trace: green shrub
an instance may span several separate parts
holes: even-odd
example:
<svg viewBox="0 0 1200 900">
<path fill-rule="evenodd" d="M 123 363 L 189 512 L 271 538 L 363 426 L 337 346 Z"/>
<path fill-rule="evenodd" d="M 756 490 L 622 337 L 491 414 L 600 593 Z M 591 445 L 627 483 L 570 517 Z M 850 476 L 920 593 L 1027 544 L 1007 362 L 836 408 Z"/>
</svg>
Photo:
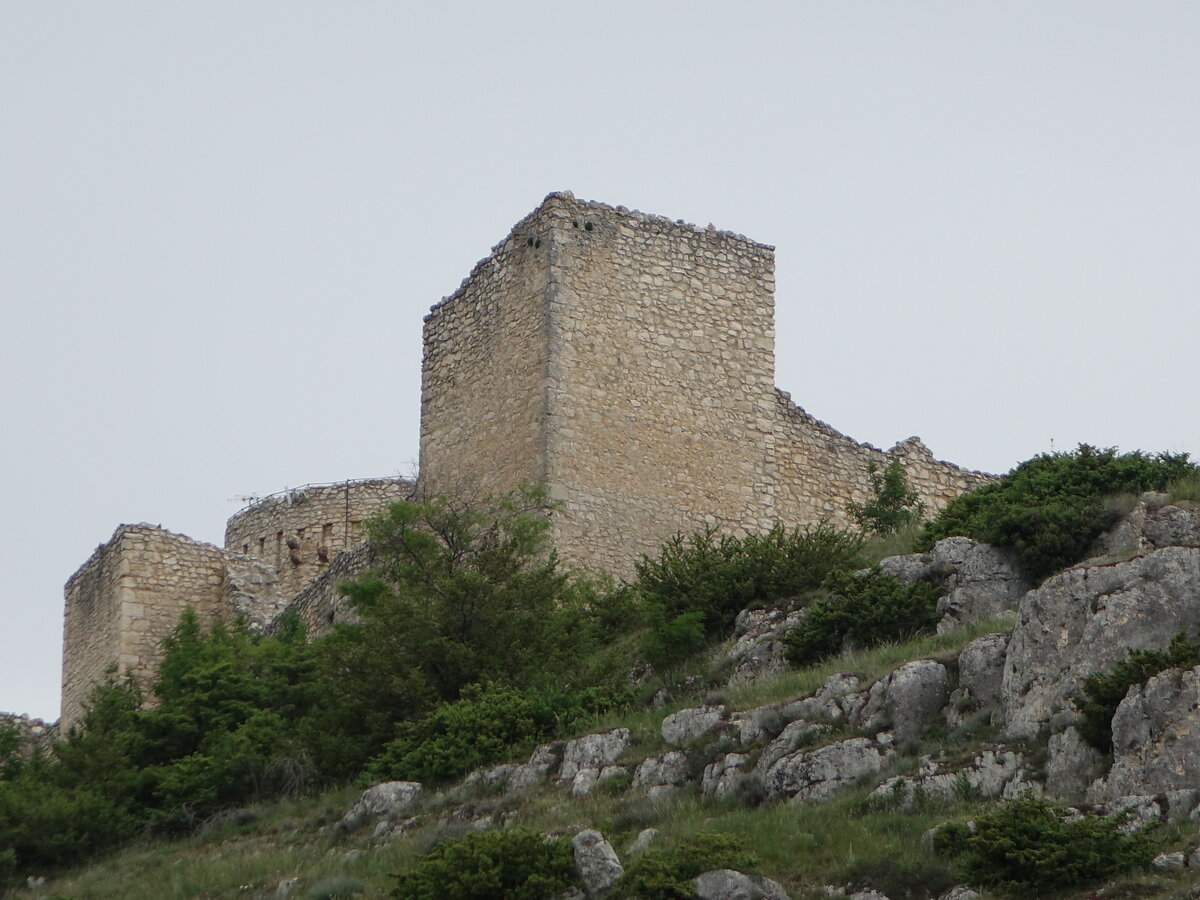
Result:
<svg viewBox="0 0 1200 900">
<path fill-rule="evenodd" d="M 894 459 L 882 472 L 875 461 L 868 463 L 868 474 L 871 482 L 873 497 L 866 504 L 848 503 L 847 510 L 864 532 L 879 535 L 889 535 L 920 522 L 926 506 L 915 490 L 910 487 L 903 464 Z"/>
<path fill-rule="evenodd" d="M 315 883 L 307 892 L 307 900 L 340 900 L 353 897 L 364 892 L 366 888 L 365 883 L 360 879 L 347 876 L 335 876 Z"/>
<path fill-rule="evenodd" d="M 1038 799 L 1022 799 L 1003 804 L 995 810 L 976 819 L 973 831 L 961 824 L 945 825 L 934 833 L 934 851 L 957 861 L 965 879 L 973 884 L 987 885 L 1019 897 L 1091 882 L 1147 865 L 1155 853 L 1155 840 L 1146 832 L 1123 833 L 1121 817 L 1105 818 L 1089 813 L 1068 821 L 1066 811 Z"/>
<path fill-rule="evenodd" d="M 1118 455 L 1114 447 L 1101 450 L 1082 444 L 1072 453 L 1042 454 L 1021 464 L 998 480 L 954 499 L 924 530 L 918 541 L 918 549 L 928 549 L 939 539 L 960 534 L 1012 551 L 1025 575 L 1036 582 L 1087 557 L 1098 536 L 1114 523 L 1116 512 L 1105 507 L 1104 498 L 1116 494 L 1165 490 L 1172 481 L 1197 474 L 1197 467 L 1188 461 L 1188 454 L 1145 454 L 1140 451 Z"/>
<path fill-rule="evenodd" d="M 747 850 L 745 838 L 739 835 L 701 833 L 672 849 L 648 848 L 636 857 L 628 867 L 609 895 L 617 900 L 689 900 L 694 896 L 691 881 L 704 872 L 716 869 L 754 870 L 758 865 L 758 859 Z"/>
<path fill-rule="evenodd" d="M 787 659 L 795 666 L 809 665 L 840 652 L 846 644 L 864 649 L 886 642 L 904 640 L 933 630 L 938 620 L 936 605 L 941 589 L 923 580 L 905 585 L 875 567 L 861 575 L 842 572 L 829 574 L 822 587 L 826 592 L 811 602 L 804 617 L 784 638 Z"/>
<path fill-rule="evenodd" d="M 366 766 L 365 777 L 372 782 L 395 779 L 439 783 L 459 777 L 478 767 L 527 751 L 537 742 L 562 735 L 578 720 L 608 710 L 625 698 L 601 687 L 583 690 L 551 686 L 542 689 L 524 691 L 493 683 L 467 686 L 457 701 L 441 704 L 423 718 L 397 724 L 397 738 Z"/>
<path fill-rule="evenodd" d="M 822 525 L 789 531 L 780 523 L 768 532 L 740 537 L 718 534 L 714 527 L 688 536 L 680 534 L 666 542 L 655 560 L 645 555 L 637 565 L 634 586 L 647 604 L 651 627 L 660 622 L 671 628 L 681 628 L 679 617 L 689 613 L 699 615 L 705 637 L 721 636 L 731 627 L 737 613 L 748 606 L 762 604 L 797 595 L 820 585 L 830 571 L 857 567 L 863 540 L 859 534 Z"/>
<path fill-rule="evenodd" d="M 440 844 L 420 859 L 412 870 L 399 876 L 393 896 L 405 900 L 443 900 L 448 897 L 460 900 L 548 900 L 564 892 L 572 884 L 572 856 L 567 839 L 548 839 L 540 832 L 525 827 L 471 834 Z"/>
<path fill-rule="evenodd" d="M 1200 643 L 1189 642 L 1185 632 L 1179 631 L 1172 639 L 1167 651 L 1149 650 L 1132 650 L 1126 659 L 1117 664 L 1111 672 L 1093 674 L 1084 680 L 1083 695 L 1077 702 L 1083 717 L 1078 727 L 1081 736 L 1094 747 L 1106 754 L 1112 750 L 1112 720 L 1117 708 L 1131 686 L 1144 684 L 1152 677 L 1170 668 L 1190 668 L 1200 664 Z"/>
</svg>

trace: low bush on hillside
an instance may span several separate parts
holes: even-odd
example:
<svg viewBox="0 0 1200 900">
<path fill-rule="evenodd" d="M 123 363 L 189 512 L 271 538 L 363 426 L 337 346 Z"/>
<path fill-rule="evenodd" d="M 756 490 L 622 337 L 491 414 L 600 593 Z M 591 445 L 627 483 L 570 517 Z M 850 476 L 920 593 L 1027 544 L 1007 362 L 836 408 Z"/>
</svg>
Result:
<svg viewBox="0 0 1200 900">
<path fill-rule="evenodd" d="M 469 834 L 458 840 L 445 841 L 420 858 L 412 870 L 397 876 L 397 885 L 391 896 L 408 900 L 548 900 L 564 893 L 573 883 L 571 848 L 566 838 L 550 839 L 535 829 L 517 827 Z"/>
<path fill-rule="evenodd" d="M 1081 736 L 1094 747 L 1104 753 L 1112 751 L 1112 721 L 1117 708 L 1132 686 L 1145 684 L 1152 677 L 1170 668 L 1190 668 L 1200 664 L 1200 644 L 1189 641 L 1184 631 L 1175 634 L 1167 650 L 1134 650 L 1109 672 L 1092 674 L 1083 683 L 1083 696 L 1076 702 L 1083 716 L 1078 728 Z"/>
<path fill-rule="evenodd" d="M 1111 875 L 1147 866 L 1157 850 L 1154 838 L 1144 830 L 1126 834 L 1122 817 L 1107 818 L 1088 813 L 1075 816 L 1042 800 L 1026 798 L 1009 802 L 974 820 L 974 830 L 961 823 L 945 824 L 934 833 L 934 852 L 955 860 L 968 883 L 988 886 L 1017 897 L 1037 896 L 1038 892 L 1056 890 L 1101 880 Z"/>
<path fill-rule="evenodd" d="M 856 568 L 861 563 L 862 535 L 823 525 L 789 530 L 779 523 L 768 532 L 740 537 L 719 534 L 714 527 L 686 536 L 679 534 L 665 543 L 657 558 L 643 557 L 636 567 L 636 578 L 631 585 L 643 602 L 648 633 L 643 650 L 657 666 L 680 660 L 701 647 L 703 640 L 726 636 L 738 612 L 747 607 L 795 596 L 818 587 L 830 571 Z"/>
<path fill-rule="evenodd" d="M 823 593 L 809 603 L 805 616 L 784 638 L 787 659 L 795 666 L 809 665 L 836 654 L 848 647 L 866 648 L 892 641 L 898 641 L 933 631 L 938 620 L 936 605 L 941 589 L 925 581 L 905 585 L 876 567 L 863 574 L 836 572 L 827 576 L 822 585 Z"/>
<path fill-rule="evenodd" d="M 1087 557 L 1097 538 L 1114 523 L 1119 513 L 1104 504 L 1106 496 L 1164 490 L 1175 480 L 1195 476 L 1199 470 L 1188 459 L 1188 454 L 1146 454 L 1140 451 L 1118 455 L 1115 448 L 1099 449 L 1082 444 L 1071 453 L 1042 454 L 1022 463 L 998 480 L 954 499 L 924 530 L 918 541 L 918 549 L 927 550 L 939 539 L 960 534 L 1013 552 L 1024 575 L 1036 582 Z"/>
<path fill-rule="evenodd" d="M 747 841 L 740 836 L 727 834 L 701 833 L 671 849 L 652 847 L 637 855 L 609 894 L 615 900 L 690 900 L 694 895 L 692 881 L 702 873 L 716 869 L 732 869 L 740 871 L 753 871 L 758 865 L 758 860 L 747 848 Z"/>
<path fill-rule="evenodd" d="M 384 752 L 370 761 L 364 774 L 367 781 L 406 780 L 439 784 L 464 775 L 484 764 L 527 753 L 536 743 L 566 734 L 574 723 L 610 709 L 629 699 L 629 690 L 598 688 L 577 691 L 548 685 L 544 690 L 519 690 L 495 683 L 465 687 L 457 701 L 441 704 L 423 718 L 397 725 L 397 738 L 386 746 Z"/>
</svg>

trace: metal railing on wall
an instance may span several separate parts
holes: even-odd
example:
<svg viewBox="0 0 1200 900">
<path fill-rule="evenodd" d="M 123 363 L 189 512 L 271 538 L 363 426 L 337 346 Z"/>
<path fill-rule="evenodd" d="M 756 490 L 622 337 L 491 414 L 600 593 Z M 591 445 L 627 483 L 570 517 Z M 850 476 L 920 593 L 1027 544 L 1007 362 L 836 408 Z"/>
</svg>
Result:
<svg viewBox="0 0 1200 900">
<path fill-rule="evenodd" d="M 249 501 L 235 512 L 231 519 L 249 510 L 258 508 L 270 502 L 282 500 L 287 506 L 302 502 L 306 498 L 307 492 L 312 489 L 343 488 L 347 490 L 355 486 L 380 483 L 413 484 L 413 479 L 402 476 L 383 476 L 371 478 L 350 479 L 324 483 L 309 483 L 294 487 L 290 487 L 262 496 L 247 495 L 237 498 Z"/>
</svg>

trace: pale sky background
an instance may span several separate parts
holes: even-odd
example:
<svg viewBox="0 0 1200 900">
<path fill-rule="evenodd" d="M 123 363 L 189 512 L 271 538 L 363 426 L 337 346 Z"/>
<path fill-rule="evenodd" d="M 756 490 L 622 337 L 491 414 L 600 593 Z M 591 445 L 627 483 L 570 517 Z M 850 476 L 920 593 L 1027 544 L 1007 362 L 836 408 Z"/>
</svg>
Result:
<svg viewBox="0 0 1200 900">
<path fill-rule="evenodd" d="M 218 544 L 239 497 L 301 484 L 411 472 L 417 460 L 421 316 L 552 189 L 734 231 L 777 246 L 777 381 L 801 406 L 853 437 L 884 447 L 918 433 L 940 458 L 998 473 L 1039 452 L 1087 443 L 1200 454 L 1200 303 L 1200 4 L 1192 2 L 606 2 L 602 3 L 18 2 L 0 0 L 0 471 L 0 709 L 57 718 L 63 582 L 120 523 L 146 521 Z"/>
</svg>

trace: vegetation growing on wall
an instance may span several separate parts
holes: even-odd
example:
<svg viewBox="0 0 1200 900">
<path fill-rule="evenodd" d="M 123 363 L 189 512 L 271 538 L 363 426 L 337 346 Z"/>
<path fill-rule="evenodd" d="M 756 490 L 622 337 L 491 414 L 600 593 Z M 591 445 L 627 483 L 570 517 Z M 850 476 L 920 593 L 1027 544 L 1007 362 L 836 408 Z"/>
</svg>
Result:
<svg viewBox="0 0 1200 900">
<path fill-rule="evenodd" d="M 862 531 L 884 537 L 908 527 L 920 524 L 926 506 L 917 491 L 909 485 L 904 467 L 898 460 L 893 460 L 883 469 L 874 461 L 868 463 L 868 475 L 871 486 L 872 498 L 863 504 L 849 502 L 847 510 Z"/>
</svg>

